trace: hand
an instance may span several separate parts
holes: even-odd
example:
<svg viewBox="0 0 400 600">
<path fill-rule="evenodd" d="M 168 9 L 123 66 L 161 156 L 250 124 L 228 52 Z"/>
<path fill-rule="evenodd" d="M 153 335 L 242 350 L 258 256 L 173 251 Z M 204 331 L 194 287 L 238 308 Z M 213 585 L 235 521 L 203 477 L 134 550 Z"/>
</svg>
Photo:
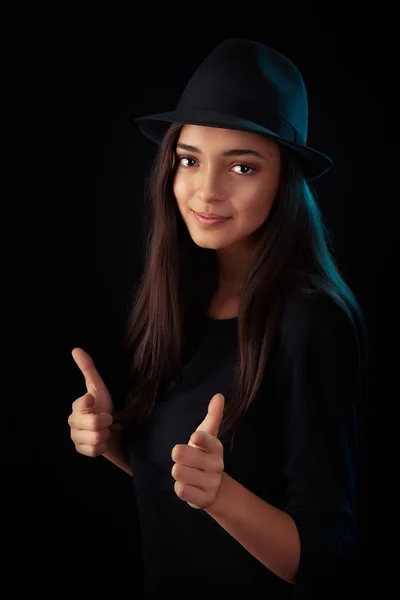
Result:
<svg viewBox="0 0 400 600">
<path fill-rule="evenodd" d="M 210 507 L 215 501 L 221 482 L 224 470 L 223 445 L 217 437 L 224 410 L 225 400 L 223 394 L 215 394 L 208 405 L 208 413 L 203 421 L 192 435 L 187 446 L 183 444 L 175 445 L 171 454 L 174 464 L 171 472 L 175 480 L 174 489 L 179 498 L 186 501 L 191 507 L 204 509 Z"/>
<path fill-rule="evenodd" d="M 91 457 L 99 456 L 107 452 L 107 444 L 110 434 L 110 427 L 113 422 L 112 412 L 113 408 L 112 399 L 89 354 L 79 348 L 75 348 L 72 353 L 73 358 L 84 376 L 87 393 L 74 401 L 72 405 L 72 412 L 67 420 L 71 430 L 71 437 L 78 452 Z"/>
</svg>

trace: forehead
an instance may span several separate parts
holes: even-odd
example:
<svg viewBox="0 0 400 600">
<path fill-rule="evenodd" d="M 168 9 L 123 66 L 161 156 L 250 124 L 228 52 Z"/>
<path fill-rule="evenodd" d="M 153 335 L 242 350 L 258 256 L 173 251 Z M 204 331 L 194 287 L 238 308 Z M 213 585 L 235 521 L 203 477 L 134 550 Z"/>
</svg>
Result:
<svg viewBox="0 0 400 600">
<path fill-rule="evenodd" d="M 203 151 L 221 150 L 246 148 L 247 149 L 253 149 L 262 152 L 274 153 L 279 151 L 277 144 L 272 140 L 264 136 L 251 132 L 236 130 L 187 124 L 182 127 L 179 137 L 178 142 L 194 146 Z"/>
</svg>

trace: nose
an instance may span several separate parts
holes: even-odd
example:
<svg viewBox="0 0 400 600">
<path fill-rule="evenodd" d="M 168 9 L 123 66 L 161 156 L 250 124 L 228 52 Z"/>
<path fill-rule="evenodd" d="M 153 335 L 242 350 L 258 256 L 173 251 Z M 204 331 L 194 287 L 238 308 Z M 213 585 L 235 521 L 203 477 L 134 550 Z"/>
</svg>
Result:
<svg viewBox="0 0 400 600">
<path fill-rule="evenodd" d="M 226 197 L 226 187 L 224 184 L 223 178 L 220 173 L 218 173 L 216 169 L 211 167 L 202 169 L 198 174 L 198 177 L 196 189 L 196 197 L 200 200 L 206 203 L 218 202 L 223 201 Z"/>
</svg>

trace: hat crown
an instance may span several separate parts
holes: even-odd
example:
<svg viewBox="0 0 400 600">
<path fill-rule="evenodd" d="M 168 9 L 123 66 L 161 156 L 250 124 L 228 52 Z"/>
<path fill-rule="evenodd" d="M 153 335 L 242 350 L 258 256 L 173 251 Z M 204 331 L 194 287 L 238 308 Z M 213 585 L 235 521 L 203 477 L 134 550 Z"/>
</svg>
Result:
<svg viewBox="0 0 400 600">
<path fill-rule="evenodd" d="M 308 105 L 306 88 L 301 74 L 296 66 L 281 53 L 264 45 L 250 40 L 230 39 L 217 46 L 200 65 L 190 79 L 181 96 L 177 108 L 182 111 L 197 110 L 217 111 L 254 121 L 261 125 L 280 131 L 288 140 L 306 144 L 308 125 Z"/>
</svg>

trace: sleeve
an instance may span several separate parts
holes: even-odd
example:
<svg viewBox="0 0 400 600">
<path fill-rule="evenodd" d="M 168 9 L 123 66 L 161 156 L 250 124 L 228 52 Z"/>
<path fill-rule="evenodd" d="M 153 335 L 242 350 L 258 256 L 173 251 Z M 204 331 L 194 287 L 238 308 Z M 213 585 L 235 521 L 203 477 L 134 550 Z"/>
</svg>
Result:
<svg viewBox="0 0 400 600">
<path fill-rule="evenodd" d="M 333 598 L 355 584 L 358 561 L 357 493 L 358 455 L 358 406 L 362 386 L 357 332 L 349 316 L 337 306 L 322 303 L 305 312 L 292 313 L 287 328 L 291 341 L 284 346 L 283 370 L 279 396 L 281 455 L 285 494 L 284 511 L 293 518 L 299 533 L 301 550 L 300 561 L 293 596 L 296 600 L 316 598 Z"/>
</svg>

